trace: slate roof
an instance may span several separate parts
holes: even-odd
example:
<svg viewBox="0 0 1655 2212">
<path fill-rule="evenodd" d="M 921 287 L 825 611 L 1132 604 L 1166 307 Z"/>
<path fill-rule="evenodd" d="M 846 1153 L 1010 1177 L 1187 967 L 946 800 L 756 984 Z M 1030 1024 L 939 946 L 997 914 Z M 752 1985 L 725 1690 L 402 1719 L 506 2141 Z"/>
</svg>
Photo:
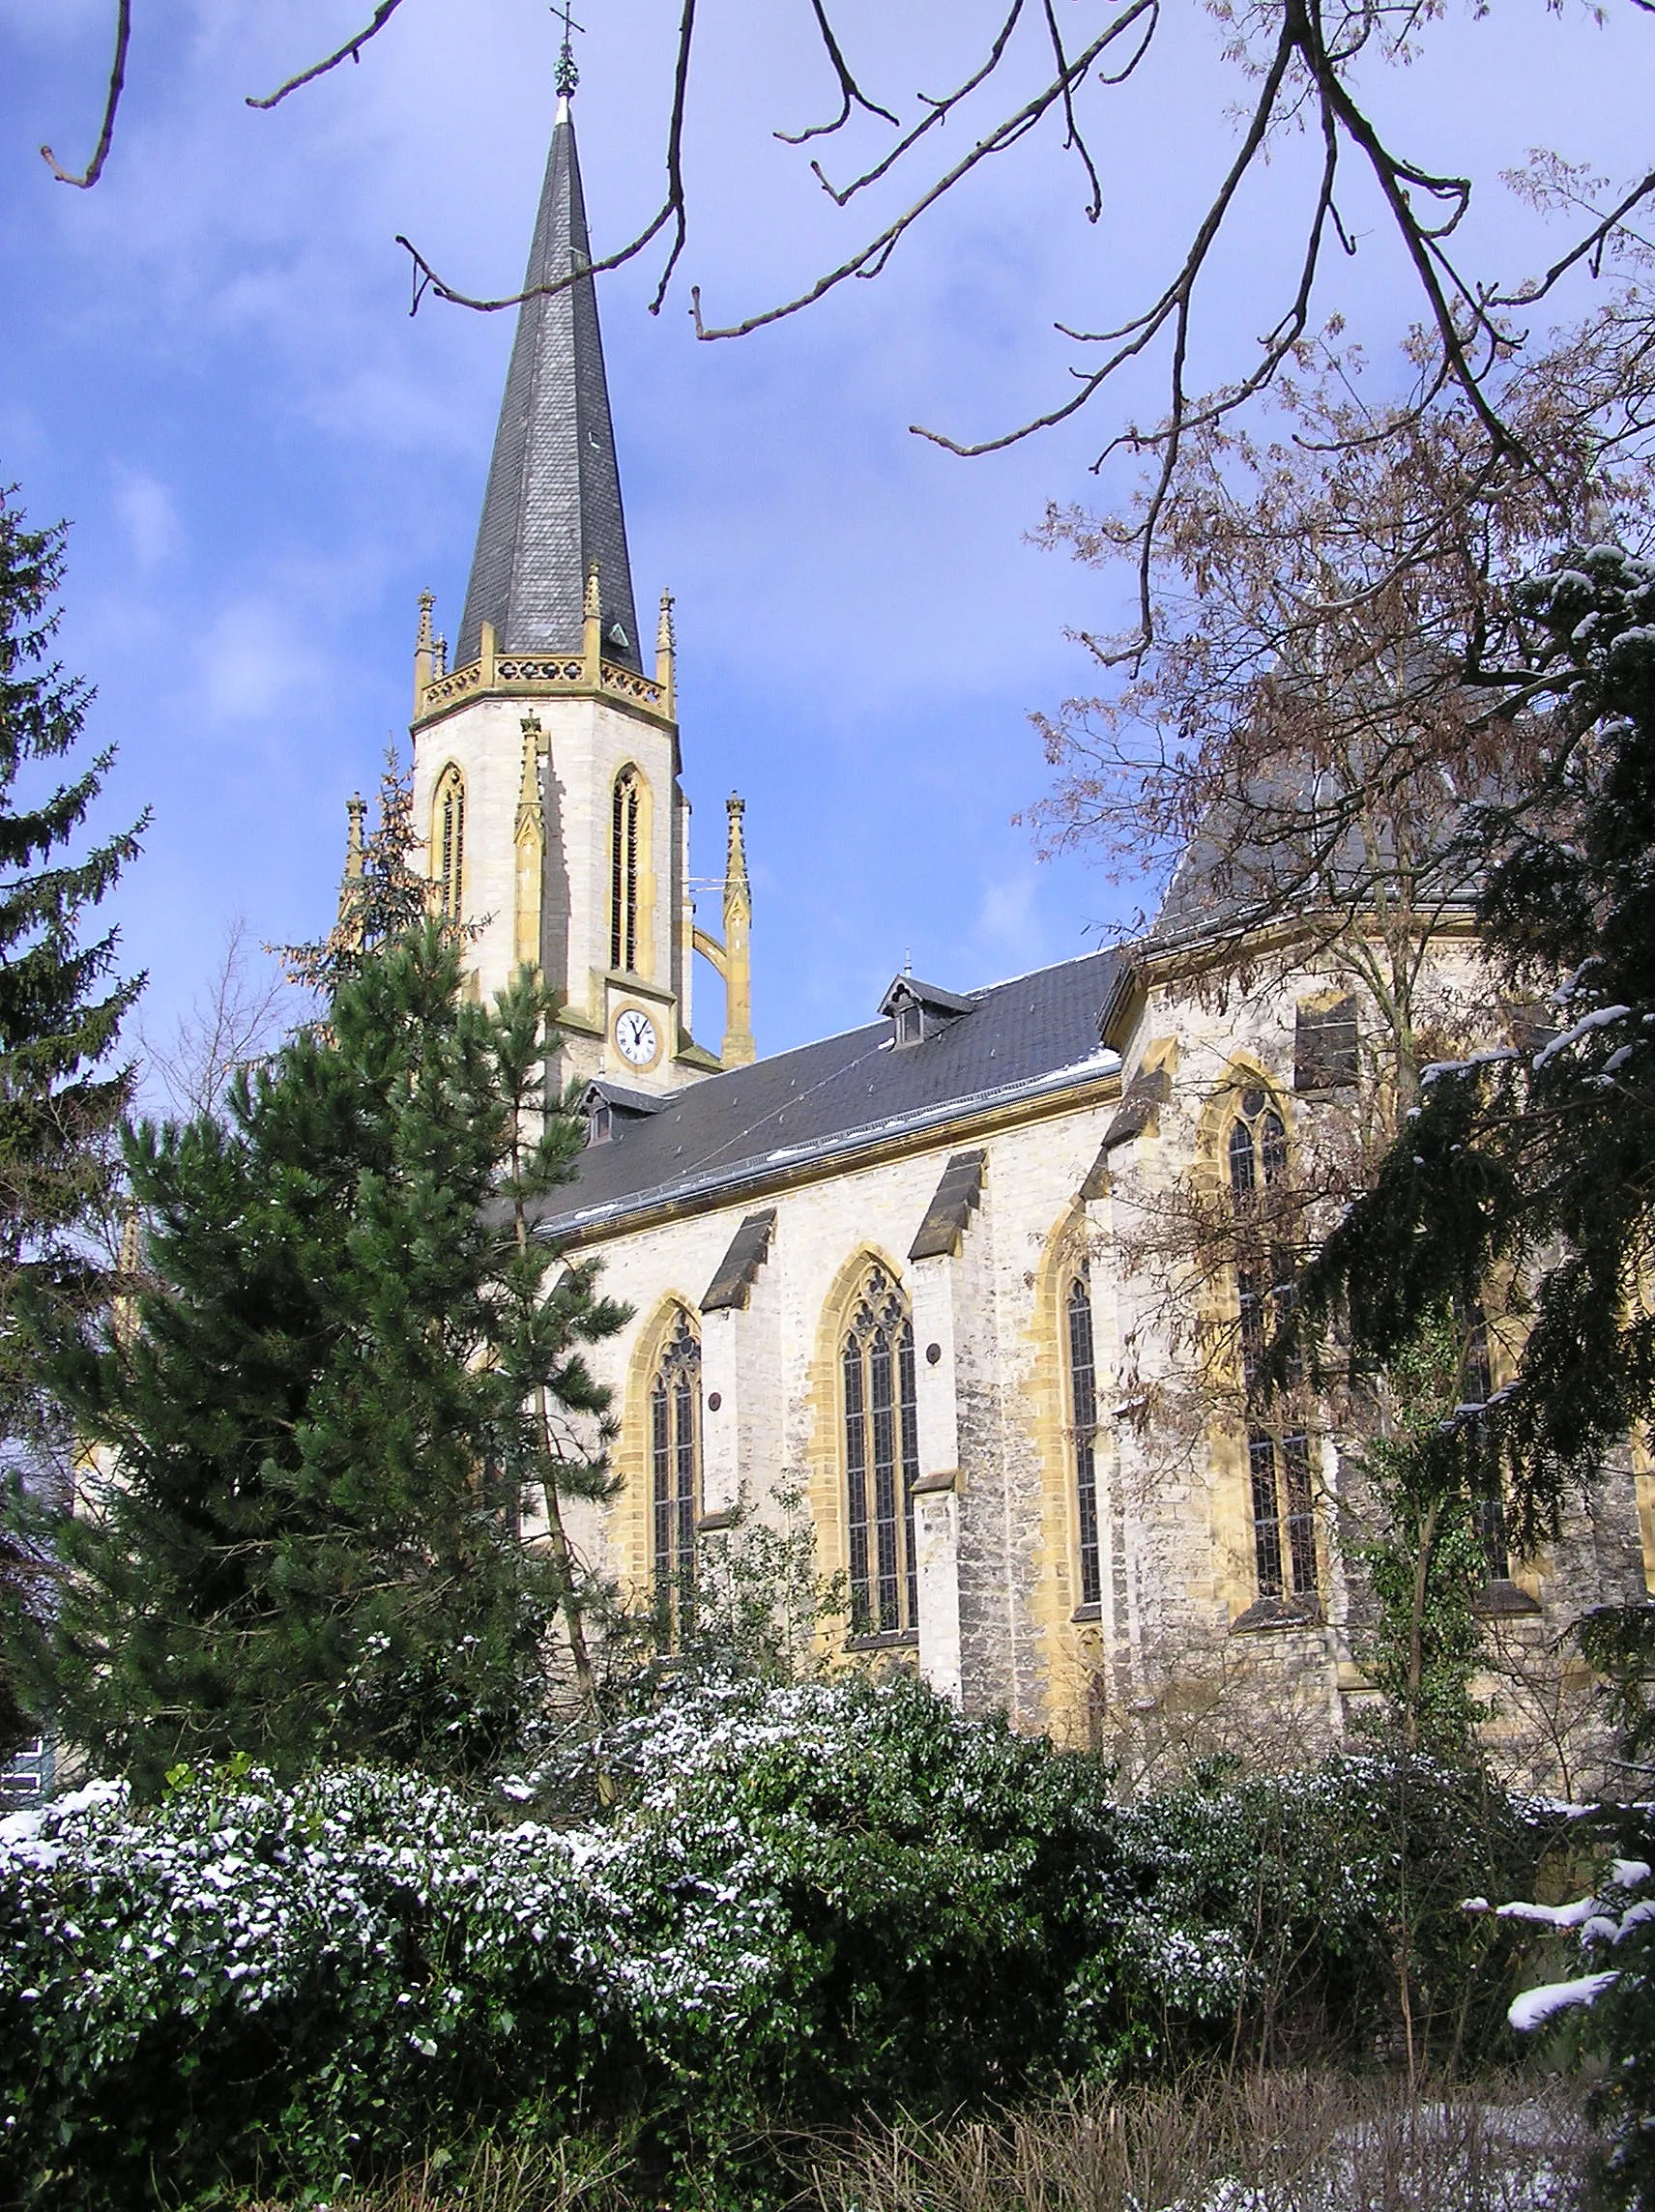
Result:
<svg viewBox="0 0 1655 2212">
<path fill-rule="evenodd" d="M 1120 956 L 1112 949 L 1092 953 L 965 995 L 970 1010 L 922 1042 L 899 1049 L 892 1044 L 892 1023 L 886 1019 L 703 1081 L 670 1096 L 659 1113 L 617 1128 L 611 1140 L 582 1152 L 577 1182 L 552 1197 L 540 1218 L 548 1234 L 621 1225 L 631 1214 L 704 1196 L 721 1203 L 768 1178 L 877 1141 L 881 1137 L 1067 1083 L 1118 1076 L 1118 1059 L 1098 1044 L 1098 1017 L 1115 982 Z"/>
<path fill-rule="evenodd" d="M 1144 944 L 1149 949 L 1238 934 L 1260 922 L 1281 917 L 1285 903 L 1309 910 L 1320 902 L 1301 828 L 1311 803 L 1294 785 L 1280 777 L 1258 782 L 1252 793 L 1266 830 L 1260 832 L 1236 813 L 1232 801 L 1215 806 L 1178 859 Z M 1480 888 L 1483 852 L 1470 800 L 1446 799 L 1433 821 L 1419 811 L 1410 829 L 1421 847 L 1410 864 L 1421 871 L 1417 896 L 1447 908 L 1471 907 Z M 1363 848 L 1359 827 L 1352 822 L 1324 864 L 1339 897 L 1363 894 L 1372 882 L 1373 864 Z M 1491 785 L 1472 799 L 1498 799 L 1502 795 Z"/>
<path fill-rule="evenodd" d="M 594 282 L 589 276 L 565 290 L 525 300 L 519 314 L 453 665 L 464 666 L 479 657 L 481 623 L 493 623 L 500 651 L 579 652 L 582 642 L 585 579 L 591 559 L 598 560 L 605 656 L 637 669 L 642 664 Z M 572 122 L 567 100 L 560 100 L 523 289 L 547 283 L 590 262 L 590 247 Z"/>
</svg>

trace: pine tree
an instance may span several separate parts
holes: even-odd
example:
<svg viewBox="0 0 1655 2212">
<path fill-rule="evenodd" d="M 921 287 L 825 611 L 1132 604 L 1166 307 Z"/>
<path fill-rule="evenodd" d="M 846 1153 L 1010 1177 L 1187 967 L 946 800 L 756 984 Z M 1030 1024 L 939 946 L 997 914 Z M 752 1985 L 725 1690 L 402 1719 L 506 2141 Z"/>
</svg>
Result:
<svg viewBox="0 0 1655 2212">
<path fill-rule="evenodd" d="M 100 1764 L 153 1786 L 175 1761 L 245 1751 L 286 1770 L 321 1757 L 385 1757 L 445 1773 L 473 1773 L 507 1756 L 544 1706 L 556 1616 L 583 1660 L 586 1587 L 562 1531 L 561 1499 L 605 1489 L 606 1395 L 584 1365 L 583 1347 L 619 1327 L 624 1314 L 526 1226 L 534 1199 L 568 1174 L 580 1124 L 535 1092 L 552 1003 L 527 971 L 491 1009 L 465 999 L 454 943 L 433 921 L 369 958 L 333 996 L 325 1032 L 298 1034 L 268 1067 L 239 1076 L 223 1115 L 131 1132 L 126 1162 L 148 1239 L 134 1325 L 106 1327 L 98 1347 L 65 1346 L 54 1374 L 84 1433 L 114 1454 L 118 1471 L 63 1535 L 68 1574 L 54 1652 L 61 1727 Z M 546 1491 L 551 1540 L 525 1540 Z"/>
<path fill-rule="evenodd" d="M 11 487 L 0 487 L 0 1750 L 27 1730 L 13 1673 L 19 1646 L 34 1634 L 47 1566 L 24 1528 L 30 1487 L 38 1489 L 66 1444 L 61 1419 L 43 1387 L 29 1313 L 73 1327 L 100 1307 L 108 1289 L 107 1232 L 113 1216 L 117 1162 L 112 1135 L 131 1095 L 132 1068 L 111 1065 L 122 1022 L 144 979 L 115 980 L 116 932 L 82 941 L 85 924 L 137 851 L 144 822 L 71 857 L 114 759 L 106 746 L 66 781 L 52 783 L 50 766 L 73 753 L 83 735 L 92 691 L 48 655 L 60 617 L 54 602 L 63 574 L 66 527 L 29 530 Z"/>
</svg>

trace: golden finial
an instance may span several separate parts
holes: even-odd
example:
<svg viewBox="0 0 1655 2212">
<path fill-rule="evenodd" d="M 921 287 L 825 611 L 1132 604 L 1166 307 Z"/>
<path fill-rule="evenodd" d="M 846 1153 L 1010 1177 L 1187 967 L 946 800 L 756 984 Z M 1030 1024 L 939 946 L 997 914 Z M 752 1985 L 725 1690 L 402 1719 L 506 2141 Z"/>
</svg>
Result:
<svg viewBox="0 0 1655 2212">
<path fill-rule="evenodd" d="M 416 718 L 422 713 L 425 690 L 442 672 L 432 630 L 433 595 L 426 589 L 421 593 L 419 599 L 420 611 L 415 653 L 414 710 Z"/>
<path fill-rule="evenodd" d="M 728 1068 L 751 1063 L 757 1053 L 751 1027 L 750 919 L 751 906 L 743 835 L 744 801 L 733 792 L 727 801 L 727 860 L 723 894 L 724 968 L 726 990 L 726 1021 L 721 1052 L 722 1064 Z"/>
<path fill-rule="evenodd" d="M 364 865 L 364 845 L 363 827 L 366 809 L 365 802 L 359 792 L 347 801 L 348 828 L 344 871 L 340 886 L 338 905 L 338 924 L 351 950 L 360 950 L 363 939 L 362 891 Z"/>
<path fill-rule="evenodd" d="M 671 592 L 664 590 L 661 595 L 656 645 L 656 681 L 661 692 L 661 711 L 669 719 L 676 718 L 675 634 L 673 619 L 674 600 Z"/>
<path fill-rule="evenodd" d="M 363 866 L 363 827 L 367 803 L 358 792 L 347 802 L 348 829 L 345 872 L 347 878 L 361 878 Z"/>
<path fill-rule="evenodd" d="M 598 563 L 595 558 L 589 566 L 586 582 L 583 614 L 583 684 L 595 691 L 601 689 L 602 635 Z"/>
<path fill-rule="evenodd" d="M 530 807 L 538 810 L 541 804 L 538 766 L 543 731 L 537 714 L 531 713 L 522 716 L 520 724 L 523 740 L 523 750 L 519 808 Z"/>
</svg>

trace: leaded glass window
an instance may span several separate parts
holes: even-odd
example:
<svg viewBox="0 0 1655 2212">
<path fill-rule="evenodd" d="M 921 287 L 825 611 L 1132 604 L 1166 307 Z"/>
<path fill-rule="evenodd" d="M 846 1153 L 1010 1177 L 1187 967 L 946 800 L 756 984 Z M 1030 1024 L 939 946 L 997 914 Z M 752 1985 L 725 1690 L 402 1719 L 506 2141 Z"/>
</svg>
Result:
<svg viewBox="0 0 1655 2212">
<path fill-rule="evenodd" d="M 450 763 L 444 771 L 438 782 L 433 808 L 433 841 L 437 862 L 436 888 L 438 912 L 444 920 L 457 924 L 463 917 L 466 814 L 465 781 L 457 766 Z"/>
<path fill-rule="evenodd" d="M 1255 1422 L 1247 1430 L 1247 1452 L 1258 1594 L 1263 1598 L 1315 1599 L 1319 1586 L 1311 1438 L 1299 1427 L 1285 1433 Z M 1286 1245 L 1266 1244 L 1260 1225 L 1251 1232 L 1236 1268 L 1239 1362 L 1244 1391 L 1252 1399 L 1260 1365 L 1271 1334 L 1292 1313 L 1296 1297 L 1292 1253 Z M 1227 1149 L 1232 1196 L 1239 1226 L 1261 1212 L 1260 1198 L 1285 1181 L 1290 1163 L 1285 1121 L 1261 1086 L 1242 1091 Z M 1291 1388 L 1300 1378 L 1296 1359 L 1285 1379 Z"/>
<path fill-rule="evenodd" d="M 629 973 L 636 971 L 638 956 L 638 898 L 640 864 L 641 788 L 636 773 L 627 769 L 617 778 L 613 794 L 611 968 Z"/>
<path fill-rule="evenodd" d="M 841 1347 L 844 1406 L 848 1523 L 853 1630 L 862 1635 L 913 1631 L 918 1624 L 913 1486 L 918 1475 L 917 1419 L 914 1334 L 907 1302 L 900 1289 L 881 1267 L 869 1271 Z"/>
<path fill-rule="evenodd" d="M 650 1392 L 653 1507 L 652 1551 L 656 1612 L 663 1633 L 671 1637 L 685 1625 L 693 1597 L 694 1534 L 700 1493 L 700 1443 L 701 1347 L 689 1315 L 681 1310 L 658 1362 Z"/>
<path fill-rule="evenodd" d="M 1089 1606 L 1101 1602 L 1101 1585 L 1096 1470 L 1097 1422 L 1094 1332 L 1089 1282 L 1085 1268 L 1072 1281 L 1066 1298 L 1067 1336 L 1078 1536 L 1080 1603 Z"/>
</svg>

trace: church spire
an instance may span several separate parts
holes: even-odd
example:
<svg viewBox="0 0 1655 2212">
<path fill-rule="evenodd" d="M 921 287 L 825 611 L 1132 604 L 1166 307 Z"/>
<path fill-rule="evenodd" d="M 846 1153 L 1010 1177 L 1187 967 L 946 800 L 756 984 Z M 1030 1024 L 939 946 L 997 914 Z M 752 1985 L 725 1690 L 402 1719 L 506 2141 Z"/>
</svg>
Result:
<svg viewBox="0 0 1655 2212">
<path fill-rule="evenodd" d="M 525 299 L 519 315 L 458 641 L 456 660 L 461 666 L 479 657 L 482 625 L 493 625 L 498 652 L 580 652 L 586 579 L 595 562 L 601 581 L 602 655 L 636 669 L 642 666 L 594 281 L 588 276 L 566 289 Z M 562 91 L 524 286 L 527 291 L 589 265 L 590 247 L 568 96 Z"/>
</svg>

